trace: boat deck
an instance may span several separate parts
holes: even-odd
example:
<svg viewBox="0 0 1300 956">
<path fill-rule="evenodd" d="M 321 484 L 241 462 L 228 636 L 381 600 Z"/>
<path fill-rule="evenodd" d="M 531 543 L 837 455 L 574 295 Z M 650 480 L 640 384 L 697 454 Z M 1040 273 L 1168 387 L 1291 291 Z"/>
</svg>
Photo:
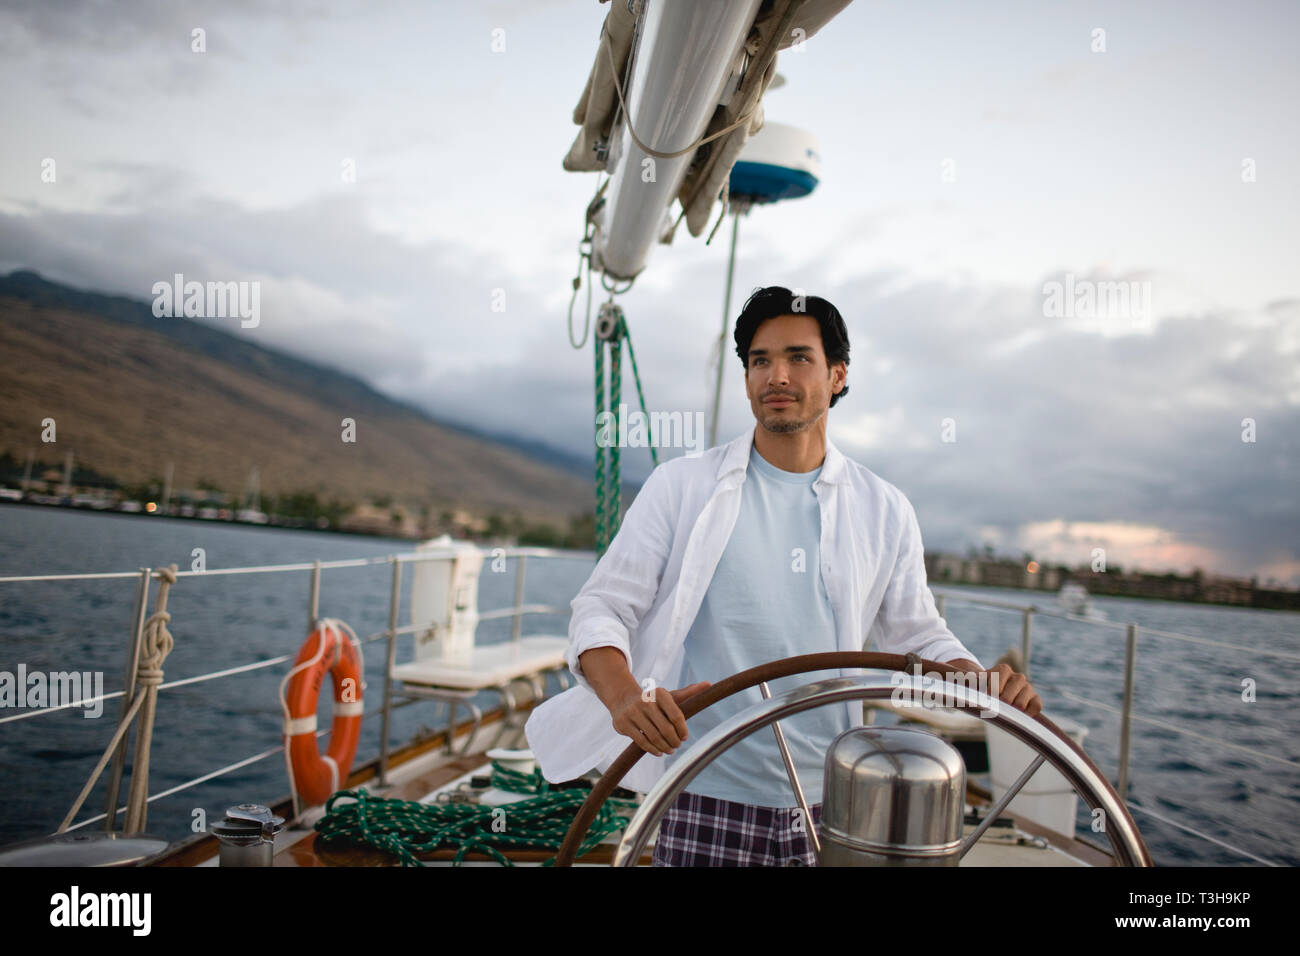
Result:
<svg viewBox="0 0 1300 956">
<path fill-rule="evenodd" d="M 1005 812 L 962 860 L 960 866 L 1070 867 L 1114 865 L 1109 852 L 1044 828 Z M 456 789 L 460 783 L 488 772 L 491 762 L 486 755 L 487 748 L 512 742 L 498 740 L 498 728 L 485 723 L 469 743 L 469 754 L 455 755 L 438 746 L 413 756 L 390 771 L 388 787 L 378 788 L 373 780 L 364 784 L 374 795 L 431 803 L 440 792 Z M 274 867 L 358 867 L 399 865 L 394 855 L 364 846 L 344 847 L 318 845 L 313 825 L 323 814 L 323 807 L 314 807 L 276 837 Z M 621 833 L 613 835 L 579 861 L 579 865 L 610 865 Z M 540 865 L 555 854 L 547 850 L 509 850 L 504 854 L 517 865 Z M 446 849 L 420 854 L 419 858 L 430 865 L 451 865 L 457 851 Z M 988 794 L 972 783 L 968 788 L 968 802 L 972 807 L 988 805 Z M 527 798 L 523 795 L 488 790 L 484 802 L 503 803 Z M 466 855 L 461 865 L 500 865 L 485 854 L 471 852 Z M 213 845 L 206 860 L 192 860 L 192 865 L 216 866 L 217 859 Z M 650 865 L 654 841 L 642 855 L 640 865 Z M 968 822 L 964 831 L 969 836 L 975 825 Z"/>
</svg>

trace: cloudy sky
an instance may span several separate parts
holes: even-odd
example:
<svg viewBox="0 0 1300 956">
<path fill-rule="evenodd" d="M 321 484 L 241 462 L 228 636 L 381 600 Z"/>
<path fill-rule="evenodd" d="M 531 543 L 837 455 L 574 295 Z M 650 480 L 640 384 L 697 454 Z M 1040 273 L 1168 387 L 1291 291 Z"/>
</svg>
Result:
<svg viewBox="0 0 1300 956">
<path fill-rule="evenodd" d="M 961 551 L 987 542 L 1003 553 L 1074 562 L 1105 546 L 1109 562 L 1161 570 L 1203 569 L 1300 584 L 1300 274 L 1300 62 L 1294 53 L 1300 6 L 1289 2 L 876 3 L 856 0 L 798 53 L 780 54 L 785 85 L 765 97 L 766 118 L 812 130 L 821 147 L 823 181 L 811 197 L 757 210 L 742 221 L 733 313 L 753 287 L 780 283 L 831 299 L 846 317 L 852 341 L 851 392 L 830 414 L 830 435 L 845 452 L 903 490 L 916 506 L 928 549 Z M 153 282 L 172 277 L 260 282 L 261 324 L 232 332 L 346 369 L 448 421 L 517 434 L 591 454 L 592 350 L 573 350 L 564 325 L 585 209 L 599 179 L 560 168 L 607 6 L 592 0 L 561 2 L 32 2 L 0 3 L 0 272 L 22 267 L 71 284 L 150 299 Z M 623 299 L 651 410 L 705 411 L 710 397 L 710 353 L 722 320 L 727 229 L 708 246 L 681 227 Z M 1053 314 L 1045 286 L 1123 280 L 1150 294 L 1150 309 L 1127 315 Z M 721 439 L 753 426 L 736 356 L 728 357 Z M 632 478 L 649 470 L 647 453 L 623 455 Z M 505 289 L 506 311 L 492 311 L 494 289 Z M 206 52 L 192 51 L 194 29 L 203 29 Z"/>
</svg>

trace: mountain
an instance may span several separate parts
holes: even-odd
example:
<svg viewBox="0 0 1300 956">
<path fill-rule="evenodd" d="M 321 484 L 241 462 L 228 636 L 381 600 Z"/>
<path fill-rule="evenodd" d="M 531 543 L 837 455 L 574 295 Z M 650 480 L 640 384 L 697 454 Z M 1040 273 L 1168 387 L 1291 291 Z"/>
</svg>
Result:
<svg viewBox="0 0 1300 956">
<path fill-rule="evenodd" d="M 239 336 L 184 318 L 155 318 L 150 302 L 70 288 L 26 270 L 0 277 L 0 449 L 23 461 L 32 449 L 45 461 L 59 460 L 70 450 L 78 463 L 126 483 L 140 483 L 163 475 L 168 462 L 175 462 L 175 487 L 188 488 L 207 480 L 230 492 L 242 492 L 252 467 L 258 467 L 263 497 L 309 491 L 357 503 L 388 498 L 415 508 L 516 512 L 523 518 L 566 526 L 570 517 L 593 510 L 592 463 L 523 438 L 478 433 L 463 426 L 435 420 L 423 410 L 380 393 L 355 376 L 255 344 Z M 57 443 L 41 444 L 42 421 L 55 421 Z M 344 419 L 355 420 L 355 442 L 344 442 Z"/>
</svg>

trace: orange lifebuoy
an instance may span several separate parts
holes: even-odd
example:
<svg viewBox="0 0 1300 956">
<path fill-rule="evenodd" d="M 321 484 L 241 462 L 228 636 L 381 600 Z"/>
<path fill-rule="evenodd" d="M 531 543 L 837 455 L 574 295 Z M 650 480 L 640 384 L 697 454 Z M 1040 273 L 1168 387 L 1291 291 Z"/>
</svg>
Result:
<svg viewBox="0 0 1300 956">
<path fill-rule="evenodd" d="M 363 669 L 357 640 L 347 625 L 332 619 L 323 619 L 302 646 L 293 666 L 281 684 L 286 759 L 292 788 L 304 807 L 321 804 L 345 782 L 358 745 L 362 720 Z M 316 741 L 317 719 L 316 712 L 320 689 L 327 673 L 332 677 L 334 688 L 334 711 L 327 752 L 322 755 Z M 346 628 L 351 638 L 343 636 Z"/>
</svg>

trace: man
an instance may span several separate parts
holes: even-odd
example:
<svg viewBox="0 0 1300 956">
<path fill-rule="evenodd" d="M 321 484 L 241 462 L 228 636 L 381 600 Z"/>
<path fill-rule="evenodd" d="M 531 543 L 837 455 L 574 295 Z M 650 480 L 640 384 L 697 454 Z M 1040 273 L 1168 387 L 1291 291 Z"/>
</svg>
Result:
<svg viewBox="0 0 1300 956">
<path fill-rule="evenodd" d="M 525 730 L 545 777 L 558 783 L 612 762 L 631 738 L 647 753 L 624 779 L 625 786 L 644 791 L 703 733 L 761 698 L 757 689 L 728 698 L 694 716 L 689 734 L 678 704 L 716 681 L 766 661 L 820 651 L 872 649 L 947 662 L 955 672 L 983 670 L 939 616 L 926 583 L 921 538 L 914 511 L 898 489 L 842 455 L 826 435 L 827 411 L 847 393 L 848 336 L 844 320 L 830 302 L 770 286 L 751 295 L 738 319 L 734 335 L 756 427 L 726 445 L 666 462 L 653 472 L 627 512 L 619 532 L 573 603 L 567 661 L 579 685 L 534 709 Z M 730 748 L 698 775 L 664 816 L 656 844 L 655 865 L 815 865 L 807 830 L 819 820 L 824 753 L 836 733 L 861 723 L 860 702 L 803 712 L 780 722 L 814 820 L 801 819 L 774 733 L 756 733 Z M 1025 678 L 1003 665 L 989 677 L 1001 699 L 1036 715 L 1042 703 Z M 770 683 L 772 694 L 826 675 L 806 674 Z"/>
</svg>

